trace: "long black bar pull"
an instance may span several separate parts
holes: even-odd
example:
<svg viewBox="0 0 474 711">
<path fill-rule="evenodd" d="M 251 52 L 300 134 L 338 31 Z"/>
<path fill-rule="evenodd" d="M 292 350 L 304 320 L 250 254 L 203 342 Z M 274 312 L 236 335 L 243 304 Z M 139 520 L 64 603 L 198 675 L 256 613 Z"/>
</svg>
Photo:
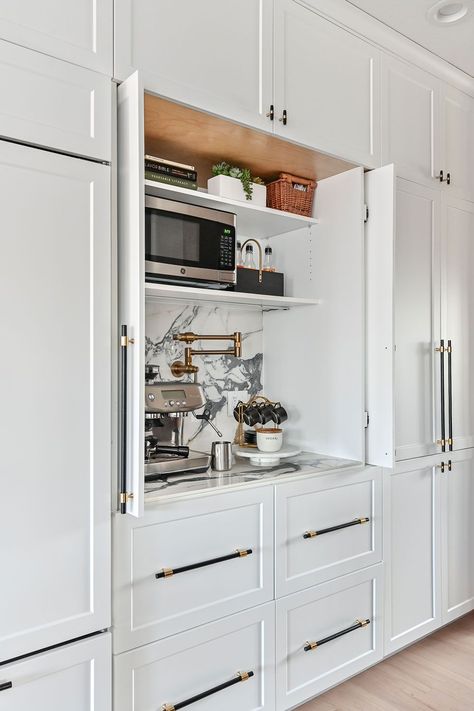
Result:
<svg viewBox="0 0 474 711">
<path fill-rule="evenodd" d="M 308 539 L 335 531 L 343 529 L 357 525 L 361 525 L 370 521 L 369 517 L 360 517 L 348 522 L 341 524 L 318 530 L 309 530 L 304 533 L 303 536 L 304 539 Z"/>
<path fill-rule="evenodd" d="M 194 696 L 184 701 L 173 704 L 162 704 L 162 711 L 177 711 L 221 691 L 241 682 L 245 681 L 254 676 L 254 671 L 249 671 L 247 672 L 238 672 L 236 677 L 228 681 L 218 685 L 208 690 Z"/>
<path fill-rule="evenodd" d="M 441 439 L 436 442 L 440 444 L 442 452 L 446 452 L 446 438 L 445 415 L 445 377 L 444 362 L 445 342 L 443 338 L 440 342 L 440 347 L 435 349 L 440 353 L 440 385 L 441 389 L 440 396 L 441 430 Z"/>
<path fill-rule="evenodd" d="M 0 683 L 0 692 L 3 691 L 10 689 L 13 687 L 13 683 L 10 681 L 8 682 Z"/>
<path fill-rule="evenodd" d="M 358 619 L 355 624 L 351 625 L 351 626 L 329 636 L 315 642 L 307 642 L 304 647 L 305 652 L 311 651 L 331 641 L 351 632 L 366 626 L 370 624 L 370 619 Z"/>
<path fill-rule="evenodd" d="M 448 438 L 447 442 L 449 447 L 449 451 L 453 451 L 453 408 L 452 385 L 452 341 L 448 340 L 447 350 L 448 356 Z"/>
<path fill-rule="evenodd" d="M 155 574 L 155 578 L 158 579 L 167 578 L 177 574 L 204 567 L 230 560 L 238 558 L 246 557 L 254 552 L 252 549 L 240 549 L 230 554 L 203 561 L 175 568 L 163 568 L 162 570 Z"/>
<path fill-rule="evenodd" d="M 120 339 L 120 472 L 119 495 L 119 510 L 121 514 L 126 514 L 127 492 L 126 469 L 127 465 L 127 405 L 128 385 L 127 376 L 128 368 L 127 353 L 129 342 L 127 325 L 122 325 Z"/>
</svg>

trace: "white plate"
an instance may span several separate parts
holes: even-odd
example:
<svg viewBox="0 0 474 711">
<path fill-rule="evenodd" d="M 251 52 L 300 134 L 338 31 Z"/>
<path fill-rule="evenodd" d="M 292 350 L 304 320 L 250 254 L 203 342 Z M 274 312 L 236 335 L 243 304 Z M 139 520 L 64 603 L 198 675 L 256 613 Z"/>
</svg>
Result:
<svg viewBox="0 0 474 711">
<path fill-rule="evenodd" d="M 280 460 L 300 454 L 302 450 L 290 445 L 282 447 L 278 452 L 263 452 L 255 448 L 246 448 L 234 447 L 234 454 L 239 457 L 250 459 L 250 462 L 258 466 L 266 466 L 279 464 Z"/>
</svg>

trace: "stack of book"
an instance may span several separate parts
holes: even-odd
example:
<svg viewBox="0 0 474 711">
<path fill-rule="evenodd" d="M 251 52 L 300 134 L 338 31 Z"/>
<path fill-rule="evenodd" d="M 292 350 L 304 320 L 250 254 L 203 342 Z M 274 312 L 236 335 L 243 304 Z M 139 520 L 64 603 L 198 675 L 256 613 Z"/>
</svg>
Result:
<svg viewBox="0 0 474 711">
<path fill-rule="evenodd" d="M 165 183 L 171 185 L 196 190 L 197 188 L 197 173 L 194 166 L 170 161 L 162 158 L 149 155 L 145 155 L 145 179 Z"/>
</svg>

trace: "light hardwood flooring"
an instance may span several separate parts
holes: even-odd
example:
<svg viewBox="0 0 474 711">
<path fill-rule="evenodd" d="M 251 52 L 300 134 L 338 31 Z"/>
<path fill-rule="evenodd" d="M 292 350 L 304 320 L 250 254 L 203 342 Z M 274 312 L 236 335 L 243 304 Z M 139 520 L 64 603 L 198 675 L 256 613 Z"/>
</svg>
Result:
<svg viewBox="0 0 474 711">
<path fill-rule="evenodd" d="M 329 691 L 314 700 L 299 707 L 299 711 L 474 711 L 474 612 L 466 616 L 432 635 L 385 660 L 379 664 Z"/>
</svg>

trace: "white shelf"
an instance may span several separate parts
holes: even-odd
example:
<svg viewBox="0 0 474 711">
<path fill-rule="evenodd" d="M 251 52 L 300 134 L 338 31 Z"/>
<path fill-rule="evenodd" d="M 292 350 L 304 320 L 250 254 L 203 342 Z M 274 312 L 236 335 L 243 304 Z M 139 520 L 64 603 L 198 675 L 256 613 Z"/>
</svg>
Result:
<svg viewBox="0 0 474 711">
<path fill-rule="evenodd" d="M 144 185 L 146 194 L 210 208 L 222 210 L 235 213 L 237 217 L 237 234 L 250 238 L 263 239 L 290 232 L 317 224 L 319 220 L 265 207 L 258 206 L 240 201 L 230 200 L 198 190 L 196 191 L 159 183 L 154 181 L 146 180 Z"/>
<path fill-rule="evenodd" d="M 166 299 L 170 301 L 185 301 L 190 303 L 209 302 L 237 306 L 251 306 L 260 308 L 264 310 L 285 309 L 296 307 L 319 305 L 320 301 L 315 299 L 303 299 L 292 297 L 285 297 L 253 294 L 223 290 L 218 290 L 161 284 L 145 283 L 145 298 L 150 299 Z"/>
</svg>

